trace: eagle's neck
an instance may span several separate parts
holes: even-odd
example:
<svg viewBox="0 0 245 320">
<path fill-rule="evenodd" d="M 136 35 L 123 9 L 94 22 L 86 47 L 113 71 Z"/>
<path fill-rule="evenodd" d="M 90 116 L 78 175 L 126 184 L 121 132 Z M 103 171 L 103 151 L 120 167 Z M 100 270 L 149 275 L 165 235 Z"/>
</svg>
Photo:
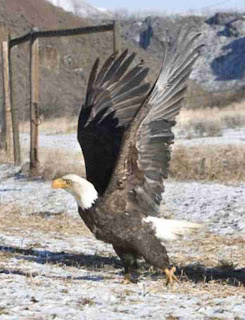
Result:
<svg viewBox="0 0 245 320">
<path fill-rule="evenodd" d="M 93 184 L 86 180 L 87 179 L 80 178 L 78 182 L 77 180 L 75 184 L 74 182 L 74 187 L 71 191 L 70 189 L 69 191 L 74 197 L 78 205 L 82 210 L 86 210 L 91 208 L 98 198 L 98 194 Z"/>
<path fill-rule="evenodd" d="M 85 196 L 75 196 L 76 201 L 78 205 L 79 206 L 84 210 L 90 209 L 96 201 L 98 197 L 96 192 L 96 196 L 94 193 L 87 193 L 87 195 Z"/>
</svg>

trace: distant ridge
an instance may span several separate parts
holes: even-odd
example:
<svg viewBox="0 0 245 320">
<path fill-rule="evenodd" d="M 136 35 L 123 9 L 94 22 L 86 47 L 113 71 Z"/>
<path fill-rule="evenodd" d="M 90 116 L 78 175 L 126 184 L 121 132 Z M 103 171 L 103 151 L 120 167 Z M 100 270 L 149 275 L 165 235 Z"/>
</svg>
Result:
<svg viewBox="0 0 245 320">
<path fill-rule="evenodd" d="M 71 12 L 76 15 L 80 17 L 89 18 L 96 18 L 94 17 L 103 18 L 107 18 L 111 15 L 108 13 L 110 12 L 105 9 L 101 8 L 101 9 L 91 5 L 85 1 L 77 0 L 46 0 L 48 1 L 54 5 L 62 8 L 67 11 Z"/>
</svg>

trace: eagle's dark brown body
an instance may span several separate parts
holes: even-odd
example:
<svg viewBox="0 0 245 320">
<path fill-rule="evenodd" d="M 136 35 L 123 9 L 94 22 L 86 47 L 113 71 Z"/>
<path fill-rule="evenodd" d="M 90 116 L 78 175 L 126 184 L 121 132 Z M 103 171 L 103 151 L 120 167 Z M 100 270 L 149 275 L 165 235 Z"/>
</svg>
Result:
<svg viewBox="0 0 245 320">
<path fill-rule="evenodd" d="M 149 223 L 144 223 L 143 220 L 145 216 L 139 213 L 137 215 L 128 213 L 110 214 L 104 212 L 100 207 L 100 198 L 90 209 L 86 210 L 79 209 L 79 214 L 87 226 L 95 236 L 99 240 L 112 244 L 114 249 L 120 258 L 124 266 L 126 274 L 131 268 L 137 268 L 136 257 L 143 257 L 147 263 L 159 268 L 168 267 L 169 265 L 169 260 L 166 249 L 155 235 L 154 229 L 152 227 Z"/>
</svg>

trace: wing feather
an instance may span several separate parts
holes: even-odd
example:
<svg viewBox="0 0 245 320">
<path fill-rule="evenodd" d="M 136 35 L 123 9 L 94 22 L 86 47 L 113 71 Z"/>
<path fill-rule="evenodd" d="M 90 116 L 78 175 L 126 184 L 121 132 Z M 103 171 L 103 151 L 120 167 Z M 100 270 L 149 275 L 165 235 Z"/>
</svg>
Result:
<svg viewBox="0 0 245 320">
<path fill-rule="evenodd" d="M 136 145 L 138 152 L 138 165 L 140 169 L 144 171 L 144 179 L 141 186 L 137 187 L 142 190 L 140 193 L 143 198 L 146 192 L 149 198 L 149 193 L 152 198 L 150 206 L 147 214 L 159 214 L 159 207 L 164 189 L 164 180 L 168 175 L 169 164 L 171 156 L 171 145 L 175 139 L 171 129 L 175 124 L 175 119 L 178 114 L 183 103 L 184 96 L 187 86 L 187 81 L 192 70 L 192 67 L 198 57 L 201 46 L 195 42 L 201 34 L 194 34 L 187 31 L 183 31 L 179 33 L 177 40 L 173 46 L 167 49 L 166 56 L 159 78 L 148 101 L 151 107 L 149 112 L 142 122 L 137 132 Z"/>
<path fill-rule="evenodd" d="M 87 179 L 93 184 L 101 196 L 106 189 L 110 180 L 119 152 L 123 135 L 141 105 L 142 105 L 150 85 L 144 82 L 149 70 L 141 66 L 133 66 L 135 57 L 135 53 L 129 54 L 126 49 L 119 57 L 112 55 L 107 59 L 99 71 L 99 59 L 96 60 L 91 71 L 88 83 L 85 103 L 80 112 L 78 126 L 78 139 L 84 155 Z"/>
<path fill-rule="evenodd" d="M 106 73 L 102 81 L 102 85 L 103 85 L 108 81 L 110 80 L 111 81 L 116 74 L 123 60 L 124 60 L 128 53 L 128 50 L 125 50 L 111 66 L 109 69 Z"/>
<path fill-rule="evenodd" d="M 201 47 L 197 40 L 200 35 L 183 29 L 178 35 L 177 39 L 171 44 L 166 46 L 161 70 L 158 78 L 143 104 L 133 119 L 129 129 L 124 136 L 123 144 L 121 150 L 114 173 L 106 192 L 104 199 L 104 205 L 114 210 L 130 212 L 136 211 L 148 215 L 159 215 L 159 209 L 164 189 L 163 181 L 168 177 L 169 162 L 171 157 L 171 145 L 174 140 L 174 135 L 171 128 L 175 125 L 175 119 L 179 112 L 182 105 L 187 86 L 187 81 L 197 58 Z M 126 199 L 124 207 L 117 207 L 116 205 L 121 198 Z"/>
<path fill-rule="evenodd" d="M 101 70 L 99 72 L 95 82 L 95 86 L 99 86 L 101 83 L 104 77 L 106 72 L 110 67 L 114 61 L 116 57 L 116 55 L 114 52 L 112 55 L 108 57 L 101 68 Z"/>
</svg>

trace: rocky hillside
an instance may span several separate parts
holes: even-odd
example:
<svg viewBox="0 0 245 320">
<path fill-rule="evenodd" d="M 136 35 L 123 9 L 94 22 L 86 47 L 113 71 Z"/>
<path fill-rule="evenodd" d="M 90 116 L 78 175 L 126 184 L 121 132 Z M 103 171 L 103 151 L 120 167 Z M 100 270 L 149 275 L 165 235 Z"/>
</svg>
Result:
<svg viewBox="0 0 245 320">
<path fill-rule="evenodd" d="M 199 83 L 204 84 L 208 90 L 224 91 L 229 90 L 236 90 L 245 86 L 245 79 L 244 75 L 245 69 L 245 20 L 243 15 L 216 14 L 216 15 L 206 20 L 202 27 L 203 37 L 205 46 L 202 57 L 197 64 L 195 72 L 193 74 L 193 79 L 196 79 Z"/>
<path fill-rule="evenodd" d="M 69 114 L 77 114 L 80 108 L 83 99 L 89 72 L 93 63 L 99 55 L 102 61 L 113 51 L 112 36 L 112 32 L 104 33 L 70 37 L 40 39 L 40 101 L 41 113 L 45 116 L 59 116 Z M 0 41 L 7 39 L 8 32 L 12 38 L 28 33 L 32 27 L 37 27 L 41 30 L 82 27 L 95 24 L 95 20 L 90 20 L 76 16 L 59 8 L 44 0 L 0 0 Z M 29 80 L 28 72 L 29 54 L 29 43 L 14 48 L 12 52 L 14 103 L 18 108 L 19 114 L 21 119 L 26 119 L 29 115 L 28 106 L 29 96 L 28 92 Z M 140 48 L 129 39 L 122 39 L 122 49 L 127 48 L 138 53 L 138 61 L 144 60 L 149 65 L 153 66 L 153 72 L 150 76 L 153 80 L 160 65 L 160 61 L 155 59 L 147 52 Z M 3 101 L 2 87 L 0 85 L 0 101 Z M 2 75 L 0 75 L 0 83 L 2 83 Z M 2 67 L 2 62 L 0 58 L 0 67 Z M 103 21 L 103 23 L 108 23 L 108 21 Z"/>
<path fill-rule="evenodd" d="M 176 34 L 178 29 L 184 25 L 192 25 L 203 32 L 203 41 L 205 45 L 202 52 L 202 56 L 197 63 L 192 74 L 193 81 L 186 104 L 191 107 L 212 105 L 224 105 L 224 101 L 218 102 L 212 95 L 210 100 L 210 91 L 225 91 L 229 96 L 225 101 L 229 98 L 233 99 L 237 89 L 242 90 L 245 81 L 243 75 L 245 67 L 243 56 L 245 41 L 245 22 L 242 16 L 223 14 L 217 14 L 213 17 L 181 16 L 151 17 L 144 21 L 131 18 L 122 21 L 122 47 L 138 52 L 138 60 L 144 60 L 152 69 L 149 79 L 153 81 L 158 73 L 165 41 L 172 41 Z M 102 60 L 112 52 L 112 32 L 96 34 L 72 37 L 40 39 L 40 102 L 41 112 L 44 117 L 78 114 L 84 95 L 89 71 L 95 59 L 100 56 Z M 95 20 L 91 20 L 79 17 L 53 5 L 49 2 L 44 0 L 0 0 L 0 41 L 6 39 L 9 33 L 12 39 L 27 32 L 33 27 L 37 27 L 41 30 L 78 27 L 96 24 Z M 21 119 L 26 119 L 29 115 L 28 105 L 29 101 L 28 87 L 29 83 L 28 67 L 29 59 L 29 43 L 14 48 L 12 52 L 14 103 L 18 110 Z M 0 86 L 0 112 L 3 101 L 2 85 Z M 111 20 L 105 21 L 98 18 L 96 23 L 107 23 Z M 200 95 L 203 99 L 200 104 Z M 0 56 L 0 68 L 2 63 Z"/>
<path fill-rule="evenodd" d="M 245 87 L 245 76 L 244 78 L 245 64 L 244 54 L 245 52 L 245 17 L 241 14 L 218 13 L 211 17 L 197 16 L 177 16 L 155 17 L 148 17 L 143 21 L 139 21 L 131 19 L 130 23 L 126 22 L 123 23 L 123 32 L 125 36 L 142 45 L 151 54 L 160 58 L 161 52 L 162 42 L 168 41 L 172 41 L 176 34 L 178 29 L 186 25 L 195 27 L 202 32 L 204 47 L 202 51 L 202 55 L 195 66 L 194 70 L 192 74 L 192 79 L 203 86 L 207 91 L 218 91 L 237 90 Z"/>
</svg>

